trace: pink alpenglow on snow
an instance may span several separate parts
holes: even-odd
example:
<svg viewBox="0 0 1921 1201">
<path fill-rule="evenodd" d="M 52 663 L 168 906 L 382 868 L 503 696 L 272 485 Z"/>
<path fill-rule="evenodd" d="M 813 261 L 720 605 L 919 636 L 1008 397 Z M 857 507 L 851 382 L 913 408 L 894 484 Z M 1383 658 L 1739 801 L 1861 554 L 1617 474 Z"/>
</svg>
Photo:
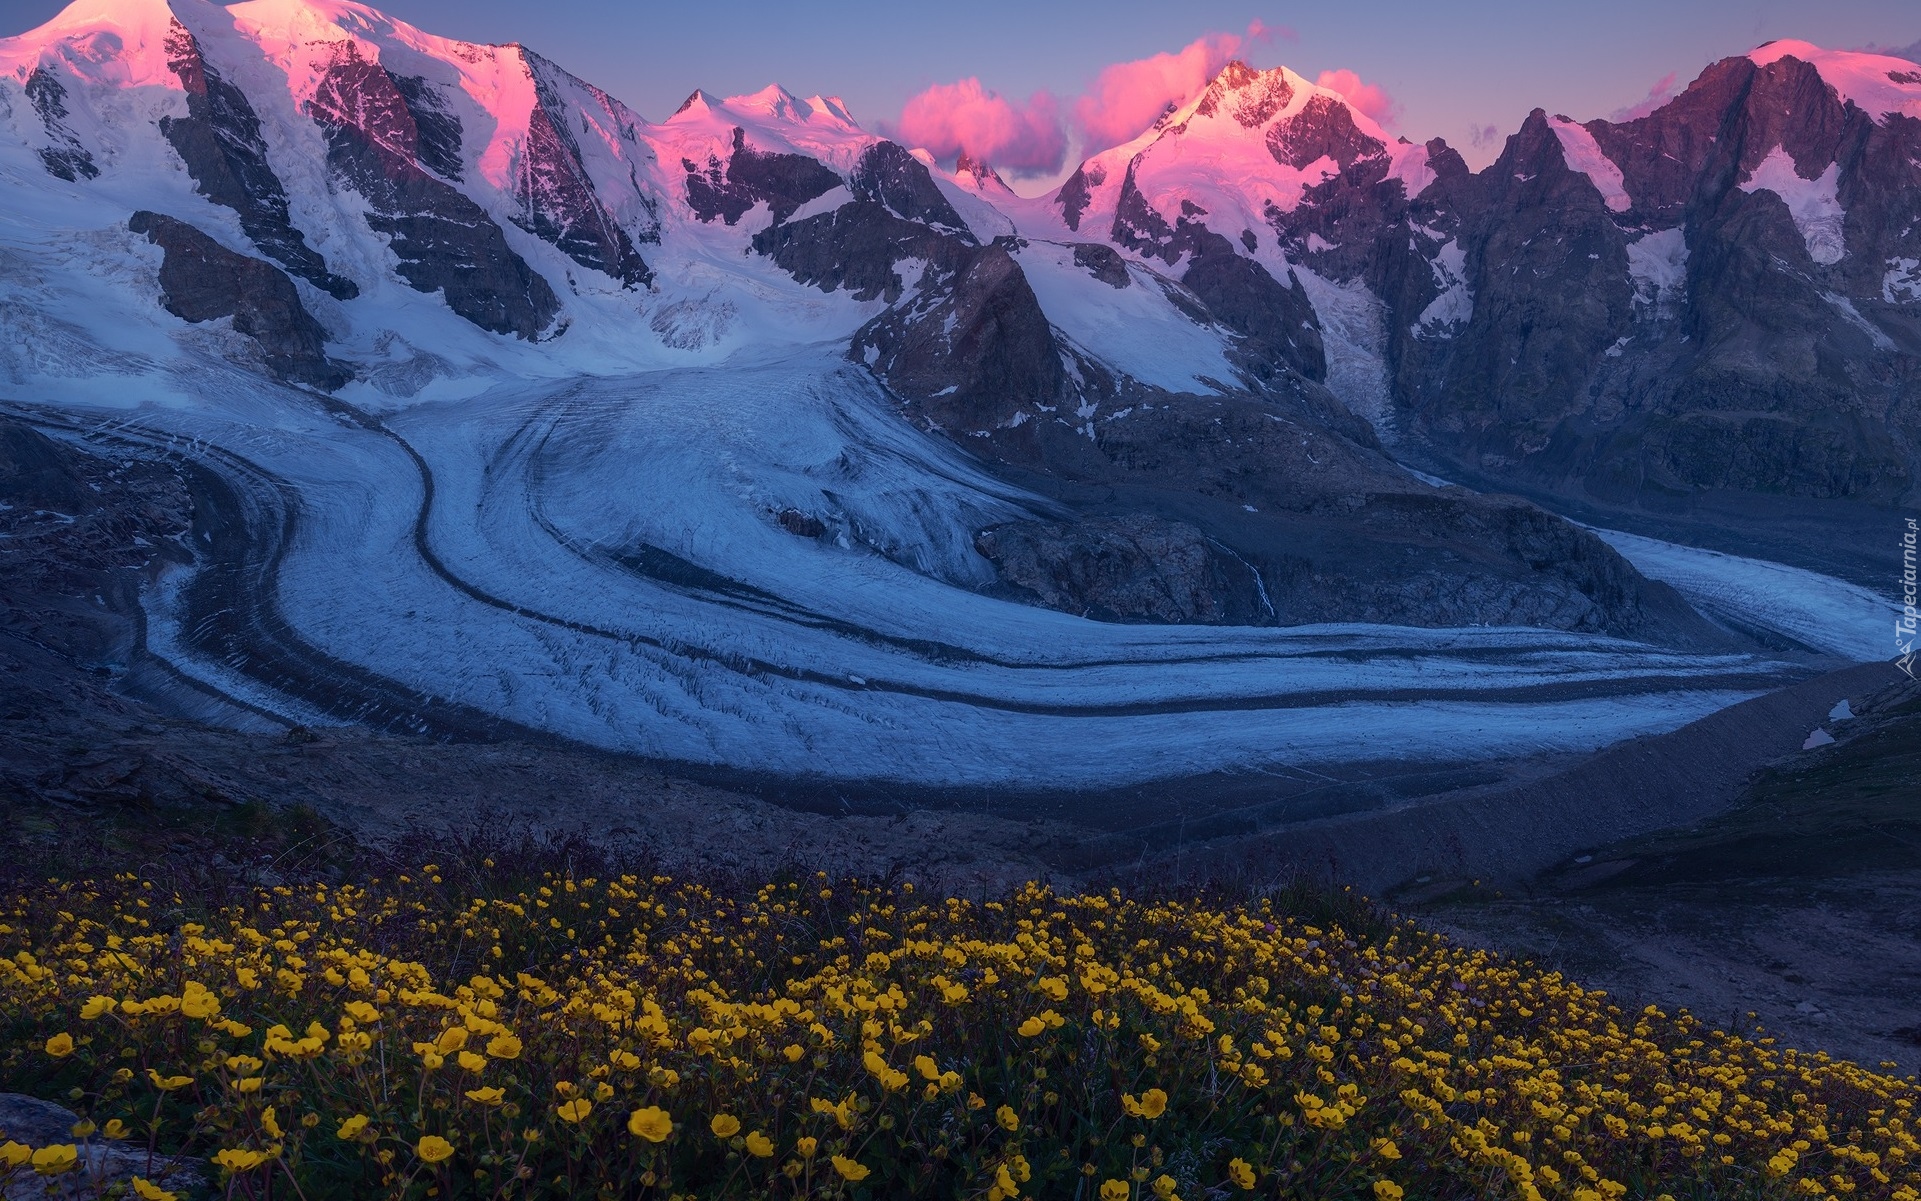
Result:
<svg viewBox="0 0 1921 1201">
<path fill-rule="evenodd" d="M 904 106 L 896 134 L 905 145 L 923 147 L 940 159 L 953 159 L 962 154 L 1016 175 L 1043 175 L 1060 170 L 1068 148 L 1056 100 L 1046 91 L 1036 91 L 1023 106 L 983 87 L 978 79 L 969 77 L 952 84 L 937 84 L 912 97 Z"/>
<path fill-rule="evenodd" d="M 1074 114 L 1082 135 L 1082 152 L 1090 154 L 1130 141 L 1144 131 L 1172 105 L 1178 106 L 1199 93 L 1227 63 L 1237 57 L 1248 39 L 1236 34 L 1215 33 L 1202 36 L 1179 51 L 1111 65 L 1101 70 L 1092 88 L 1075 103 Z M 1268 28 L 1257 22 L 1248 33 L 1258 40 L 1268 36 Z"/>
<path fill-rule="evenodd" d="M 1401 106 L 1378 84 L 1365 83 L 1355 71 L 1344 69 L 1323 70 L 1315 81 L 1317 85 L 1337 93 L 1346 99 L 1352 107 L 1368 116 L 1384 127 L 1391 127 L 1397 124 Z"/>
</svg>

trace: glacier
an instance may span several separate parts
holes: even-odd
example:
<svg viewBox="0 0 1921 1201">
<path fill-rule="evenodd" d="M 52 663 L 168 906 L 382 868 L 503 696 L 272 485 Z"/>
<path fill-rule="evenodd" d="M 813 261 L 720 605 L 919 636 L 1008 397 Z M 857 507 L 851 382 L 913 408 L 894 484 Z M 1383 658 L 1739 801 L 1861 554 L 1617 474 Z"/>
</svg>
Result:
<svg viewBox="0 0 1921 1201">
<path fill-rule="evenodd" d="M 1760 655 L 1684 653 L 1606 637 L 1517 628 L 1421 629 L 1358 625 L 1244 629 L 1104 624 L 984 596 L 969 539 L 980 523 L 1048 508 L 900 420 L 891 398 L 832 344 L 739 356 L 721 365 L 496 386 L 471 397 L 414 403 L 383 415 L 212 371 L 199 403 L 108 408 L 71 402 L 29 415 L 78 439 L 170 449 L 221 475 L 264 529 L 250 530 L 245 563 L 220 559 L 153 592 L 151 649 L 211 690 L 292 722 L 339 723 L 412 713 L 399 729 L 459 732 L 478 714 L 520 733 L 550 735 L 662 760 L 819 780 L 889 780 L 908 785 L 1088 789 L 1162 778 L 1364 761 L 1463 762 L 1581 751 L 1675 726 L 1768 688 L 1792 668 Z M 775 518 L 786 507 L 816 515 L 831 532 L 816 540 L 789 533 Z M 253 622 L 269 632 L 242 657 L 212 630 Z"/>
</svg>

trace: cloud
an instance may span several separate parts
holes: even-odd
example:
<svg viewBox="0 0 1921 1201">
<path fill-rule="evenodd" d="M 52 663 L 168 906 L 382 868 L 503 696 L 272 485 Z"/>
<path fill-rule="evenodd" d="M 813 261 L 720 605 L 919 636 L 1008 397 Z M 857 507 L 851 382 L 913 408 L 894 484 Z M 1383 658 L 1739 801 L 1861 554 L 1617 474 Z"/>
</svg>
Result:
<svg viewBox="0 0 1921 1201">
<path fill-rule="evenodd" d="M 1877 43 L 1871 43 L 1863 48 L 1864 52 L 1902 58 L 1921 64 L 1921 40 L 1912 44 L 1904 47 L 1883 46 Z"/>
<path fill-rule="evenodd" d="M 1257 17 L 1250 22 L 1245 35 L 1248 42 L 1264 44 L 1270 44 L 1277 39 L 1290 44 L 1298 42 L 1300 37 L 1298 31 L 1289 26 L 1270 26 Z"/>
<path fill-rule="evenodd" d="M 951 84 L 933 85 L 908 100 L 893 136 L 907 146 L 925 148 L 941 159 L 955 158 L 962 151 L 1013 175 L 1045 175 L 1061 169 L 1068 146 L 1058 102 L 1046 91 L 1037 91 L 1022 105 L 984 88 L 978 79 L 970 77 Z"/>
<path fill-rule="evenodd" d="M 1635 120 L 1648 115 L 1666 104 L 1673 98 L 1677 75 L 1671 71 L 1652 85 L 1645 98 L 1635 104 L 1615 111 L 1610 116 L 1610 121 L 1621 122 Z"/>
<path fill-rule="evenodd" d="M 1483 149 L 1491 146 L 1500 140 L 1501 136 L 1497 125 L 1490 124 L 1470 124 L 1469 129 L 1470 144 L 1477 149 Z"/>
<path fill-rule="evenodd" d="M 1353 108 L 1368 116 L 1384 127 L 1391 127 L 1398 123 L 1401 107 L 1380 85 L 1364 83 L 1356 72 L 1347 69 L 1323 70 L 1316 80 L 1318 86 L 1334 91 L 1343 96 Z"/>
<path fill-rule="evenodd" d="M 1083 153 L 1091 154 L 1128 141 L 1143 132 L 1171 105 L 1179 105 L 1197 94 L 1227 62 L 1235 58 L 1249 41 L 1265 41 L 1274 36 L 1289 37 L 1293 31 L 1273 29 L 1256 20 L 1244 35 L 1217 33 L 1206 34 L 1180 50 L 1107 66 L 1100 72 L 1091 88 L 1074 104 L 1074 118 L 1081 135 Z"/>
</svg>

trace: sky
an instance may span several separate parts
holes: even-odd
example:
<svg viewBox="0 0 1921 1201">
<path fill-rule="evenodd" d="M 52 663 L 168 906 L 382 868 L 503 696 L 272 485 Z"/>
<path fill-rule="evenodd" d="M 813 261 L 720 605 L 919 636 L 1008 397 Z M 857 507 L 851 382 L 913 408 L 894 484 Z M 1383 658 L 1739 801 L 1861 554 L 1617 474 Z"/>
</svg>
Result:
<svg viewBox="0 0 1921 1201">
<path fill-rule="evenodd" d="M 1613 115 L 1687 83 L 1709 63 L 1775 38 L 1797 38 L 1836 48 L 1921 46 L 1921 6 L 1910 0 L 1615 0 L 1604 5 L 1563 0 L 1375 0 L 1371 3 L 1246 3 L 1239 0 L 977 0 L 932 6 L 889 0 L 731 0 L 723 4 L 559 0 L 386 0 L 374 6 L 434 33 L 479 42 L 518 41 L 622 99 L 648 119 L 664 119 L 695 88 L 732 96 L 778 81 L 799 95 L 839 95 L 865 127 L 949 154 L 960 144 L 992 144 L 996 163 L 1021 193 L 1043 191 L 1088 154 L 1150 119 L 1161 94 L 1189 87 L 1231 54 L 1259 67 L 1283 65 L 1347 92 L 1395 133 L 1419 141 L 1441 135 L 1476 167 L 1486 164 L 1534 106 L 1582 120 Z M 60 0 L 0 0 L 0 37 L 31 29 L 62 9 Z"/>
</svg>

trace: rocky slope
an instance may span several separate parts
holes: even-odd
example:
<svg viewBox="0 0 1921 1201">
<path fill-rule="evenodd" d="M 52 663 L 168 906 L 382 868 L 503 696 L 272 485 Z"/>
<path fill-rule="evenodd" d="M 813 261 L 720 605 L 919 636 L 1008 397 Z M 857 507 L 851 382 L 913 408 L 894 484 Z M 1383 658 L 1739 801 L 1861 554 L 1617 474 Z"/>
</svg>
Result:
<svg viewBox="0 0 1921 1201">
<path fill-rule="evenodd" d="M 1268 214 L 1289 256 L 1336 281 L 1362 281 L 1382 303 L 1394 411 L 1411 440 L 1454 475 L 1525 488 L 1600 509 L 1668 517 L 1702 514 L 1694 530 L 1739 527 L 1742 502 L 1753 516 L 1810 525 L 1792 550 L 1840 570 L 1824 544 L 1859 515 L 1913 502 L 1921 419 L 1915 382 L 1921 362 L 1921 294 L 1912 275 L 1919 261 L 1921 75 L 1907 61 L 1781 42 L 1712 65 L 1678 97 L 1638 120 L 1577 122 L 1536 110 L 1489 169 L 1474 175 L 1440 142 L 1424 148 L 1432 176 L 1419 186 L 1393 178 L 1384 152 L 1307 190 L 1298 206 Z M 1888 559 L 1893 539 L 1856 549 L 1856 564 Z"/>
</svg>

